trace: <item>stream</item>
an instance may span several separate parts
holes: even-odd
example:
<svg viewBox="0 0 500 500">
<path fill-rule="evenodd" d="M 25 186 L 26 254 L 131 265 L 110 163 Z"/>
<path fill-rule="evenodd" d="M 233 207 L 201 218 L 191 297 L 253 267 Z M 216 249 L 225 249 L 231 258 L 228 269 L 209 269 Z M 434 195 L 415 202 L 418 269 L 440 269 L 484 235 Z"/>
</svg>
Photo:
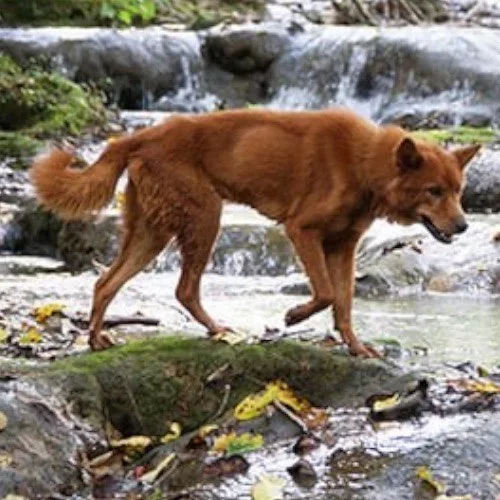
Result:
<svg viewBox="0 0 500 500">
<path fill-rule="evenodd" d="M 287 21 L 214 28 L 203 32 L 175 32 L 159 27 L 124 30 L 92 28 L 0 28 L 0 49 L 20 62 L 44 54 L 58 71 L 78 82 L 110 80 L 110 100 L 121 108 L 120 133 L 156 123 L 172 112 L 198 112 L 255 104 L 274 108 L 313 109 L 342 103 L 380 122 L 395 121 L 411 128 L 451 126 L 497 127 L 500 119 L 500 31 L 476 27 L 448 26 L 385 28 L 299 25 Z M 464 201 L 469 211 L 470 230 L 446 248 L 432 239 L 420 226 L 404 228 L 377 222 L 361 244 L 353 316 L 357 335 L 384 350 L 388 363 L 405 373 L 416 372 L 438 387 L 449 379 L 464 377 L 478 366 L 496 373 L 500 372 L 500 151 L 492 146 L 471 166 Z M 306 457 L 316 472 L 317 481 L 307 486 L 296 484 L 285 470 L 297 461 L 291 435 L 246 456 L 251 466 L 244 475 L 202 482 L 198 474 L 186 472 L 175 490 L 162 483 L 158 498 L 213 500 L 251 499 L 251 487 L 265 474 L 282 477 L 286 499 L 367 499 L 382 500 L 425 499 L 437 496 L 421 489 L 414 475 L 419 466 L 427 466 L 447 486 L 446 495 L 468 495 L 475 500 L 500 500 L 500 413 L 494 410 L 441 416 L 433 413 L 401 423 L 371 425 L 366 408 L 331 408 L 326 440 Z M 269 328 L 283 329 L 284 312 L 304 299 L 305 279 L 277 227 L 245 207 L 227 206 L 224 211 L 220 243 L 201 287 L 205 307 L 216 319 L 257 340 Z M 39 212 L 31 215 L 32 194 L 25 173 L 11 170 L 2 160 L 0 174 L 0 328 L 20 330 L 35 306 L 60 301 L 69 315 L 88 315 L 96 273 L 86 260 L 85 271 L 72 274 L 63 269 L 70 253 L 61 256 L 60 242 L 42 224 Z M 205 331 L 182 310 L 173 295 L 179 275 L 176 252 L 167 250 L 155 263 L 125 286 L 108 309 L 109 316 L 128 316 L 137 313 L 160 320 L 160 327 L 121 326 L 112 331 L 118 343 L 157 337 L 164 330 L 202 337 Z M 0 405 L 15 407 L 17 397 L 46 402 L 46 392 L 11 379 L 8 367 L 45 366 L 50 360 L 87 352 L 86 337 L 61 332 L 24 351 L 0 342 Z M 117 208 L 104 213 L 105 225 L 100 220 L 90 246 L 106 266 L 116 250 L 115 223 Z M 309 341 L 333 334 L 330 312 L 324 312 L 285 332 L 288 337 Z M 98 496 L 83 485 L 76 494 L 58 494 L 52 498 L 149 498 L 136 495 L 126 480 Z M 78 151 L 91 162 L 105 146 L 101 139 L 86 138 Z M 3 472 L 0 459 L 0 497 L 16 479 Z M 41 471 L 50 453 L 33 445 Z M 40 427 L 57 426 L 43 412 Z M 36 427 L 39 414 L 29 422 Z M 29 213 L 23 223 L 17 217 Z M 24 235 L 34 233 L 33 241 Z"/>
<path fill-rule="evenodd" d="M 230 478 L 190 486 L 189 471 L 184 479 L 191 499 L 249 499 L 252 485 L 264 474 L 272 474 L 285 480 L 285 498 L 295 499 L 392 499 L 431 498 L 420 493 L 414 478 L 417 467 L 425 464 L 447 484 L 449 494 L 471 494 L 473 499 L 495 499 L 500 493 L 500 418 L 497 412 L 445 416 L 431 415 L 412 421 L 375 428 L 368 423 L 366 410 L 339 409 L 331 411 L 329 427 L 334 441 L 310 453 L 307 458 L 319 478 L 313 486 L 304 488 L 293 482 L 286 471 L 298 459 L 291 451 L 294 440 L 285 439 L 247 456 L 251 467 L 247 473 Z M 453 366 L 466 362 L 495 370 L 500 364 L 500 297 L 482 295 L 429 293 L 425 293 L 355 300 L 354 321 L 357 332 L 364 340 L 390 346 L 389 361 L 406 371 L 414 370 L 437 382 L 462 375 Z M 261 335 L 266 328 L 282 328 L 284 311 L 304 298 L 278 292 L 289 279 L 284 276 L 235 276 L 206 273 L 202 287 L 205 307 L 223 322 L 251 335 Z M 0 282 L 0 309 L 4 316 L 24 318 L 35 305 L 56 301 L 67 305 L 67 313 L 88 312 L 95 273 L 89 272 L 74 276 L 64 272 L 44 274 L 4 276 Z M 202 336 L 204 331 L 178 307 L 173 295 L 179 271 L 152 272 L 139 274 L 124 288 L 110 306 L 109 315 L 129 315 L 136 311 L 157 318 L 171 330 Z M 319 338 L 331 331 L 331 316 L 326 312 L 317 315 L 305 323 L 288 331 L 303 339 Z M 114 331 L 120 342 L 157 335 L 158 328 L 119 327 Z M 226 223 L 255 223 L 255 214 L 241 207 L 229 207 L 224 214 Z M 77 351 L 86 350 L 86 344 L 79 344 Z"/>
</svg>

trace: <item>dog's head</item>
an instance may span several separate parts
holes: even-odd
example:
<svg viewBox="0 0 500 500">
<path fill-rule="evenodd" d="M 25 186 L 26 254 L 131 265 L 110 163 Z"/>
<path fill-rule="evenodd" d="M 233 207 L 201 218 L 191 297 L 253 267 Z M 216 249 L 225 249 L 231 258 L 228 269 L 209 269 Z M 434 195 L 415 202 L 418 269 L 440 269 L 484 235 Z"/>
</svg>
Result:
<svg viewBox="0 0 500 500">
<path fill-rule="evenodd" d="M 391 207 L 392 217 L 395 221 L 405 224 L 422 223 L 437 240 L 444 243 L 451 243 L 453 235 L 464 232 L 467 226 L 460 200 L 465 183 L 465 171 L 468 163 L 480 149 L 479 145 L 466 146 L 451 151 L 447 151 L 440 147 L 417 141 L 405 136 L 396 147 L 394 153 L 394 158 L 397 168 L 398 174 L 389 187 L 387 195 Z"/>
</svg>

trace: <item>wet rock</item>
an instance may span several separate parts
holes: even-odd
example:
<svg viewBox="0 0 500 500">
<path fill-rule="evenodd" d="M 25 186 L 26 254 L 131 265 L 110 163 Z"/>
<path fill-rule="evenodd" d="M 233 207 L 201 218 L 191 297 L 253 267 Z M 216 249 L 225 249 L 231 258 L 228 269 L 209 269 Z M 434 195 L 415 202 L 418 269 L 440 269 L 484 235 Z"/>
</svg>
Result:
<svg viewBox="0 0 500 500">
<path fill-rule="evenodd" d="M 227 29 L 219 29 L 209 32 L 205 39 L 203 48 L 209 58 L 225 70 L 238 74 L 243 74 L 258 71 L 265 71 L 286 49 L 289 44 L 289 35 L 282 27 L 248 26 Z"/>
<path fill-rule="evenodd" d="M 364 27 L 331 27 L 311 30 L 295 38 L 289 48 L 272 66 L 269 73 L 269 87 L 273 106 L 300 108 L 321 108 L 332 104 L 346 105 L 382 122 L 416 118 L 415 123 L 430 116 L 441 115 L 440 122 L 456 124 L 464 123 L 496 123 L 499 118 L 499 89 L 498 78 L 485 69 L 491 67 L 491 58 L 499 58 L 493 48 L 498 42 L 498 34 L 488 30 L 432 27 L 389 28 L 376 30 Z M 304 76 L 300 81 L 295 80 L 298 73 Z"/>
<path fill-rule="evenodd" d="M 94 267 L 94 262 L 96 261 L 102 264 L 110 264 L 118 252 L 119 240 L 119 235 L 117 217 L 113 215 L 106 215 L 101 217 L 96 221 L 74 221 L 63 224 L 57 236 L 56 246 L 57 250 L 57 256 L 63 260 L 66 264 L 68 269 L 74 272 L 80 272 Z"/>
<path fill-rule="evenodd" d="M 20 204 L 33 197 L 33 192 L 29 181 L 27 172 L 18 170 L 11 168 L 4 162 L 0 162 L 0 202 L 3 203 Z"/>
<path fill-rule="evenodd" d="M 151 27 L 147 31 L 140 29 L 120 30 L 89 28 L 0 29 L 0 49 L 22 63 L 32 57 L 38 58 L 42 57 L 73 80 L 80 82 L 112 82 L 114 98 L 125 108 L 143 108 L 151 98 L 154 100 L 183 86 L 188 72 L 195 72 L 200 63 L 198 42 L 195 33 L 170 33 L 160 28 Z"/>
<path fill-rule="evenodd" d="M 500 264 L 498 260 L 498 248 L 491 236 L 494 222 L 490 217 L 469 216 L 470 224 L 469 230 L 452 244 L 447 246 L 441 244 L 432 238 L 425 229 L 415 225 L 406 228 L 398 227 L 382 221 L 376 221 L 361 243 L 358 251 L 356 281 L 356 295 L 363 297 L 373 297 L 404 293 L 419 293 L 423 291 L 442 292 L 479 292 L 495 294 L 499 292 Z M 295 275 L 281 289 L 282 293 L 297 294 L 311 294 L 307 281 Z"/>
<path fill-rule="evenodd" d="M 492 150 L 484 150 L 479 157 L 472 162 L 467 173 L 467 183 L 463 198 L 463 202 L 465 207 L 470 210 L 480 212 L 491 211 L 496 212 L 500 212 L 500 151 Z"/>
<path fill-rule="evenodd" d="M 0 256 L 0 275 L 11 274 L 9 275 L 22 274 L 51 273 L 65 271 L 65 264 L 62 262 L 54 259 L 43 257 L 21 256 L 5 255 L 7 256 Z"/>
<path fill-rule="evenodd" d="M 318 480 L 317 475 L 312 465 L 305 459 L 301 459 L 291 466 L 286 469 L 292 477 L 295 482 L 304 488 L 312 488 Z"/>
<path fill-rule="evenodd" d="M 86 444 L 99 440 L 99 433 L 91 431 L 86 424 L 67 413 L 64 402 L 56 397 L 54 389 L 46 386 L 40 381 L 36 386 L 17 381 L 0 383 L 0 410 L 9 417 L 9 425 L 0 435 L 0 451 L 12 455 L 12 462 L 8 467 L 0 467 L 0 497 L 5 497 L 11 493 L 31 498 L 36 496 L 45 497 L 56 495 L 68 496 L 84 487 L 83 481 L 78 463 L 78 452 Z"/>
</svg>

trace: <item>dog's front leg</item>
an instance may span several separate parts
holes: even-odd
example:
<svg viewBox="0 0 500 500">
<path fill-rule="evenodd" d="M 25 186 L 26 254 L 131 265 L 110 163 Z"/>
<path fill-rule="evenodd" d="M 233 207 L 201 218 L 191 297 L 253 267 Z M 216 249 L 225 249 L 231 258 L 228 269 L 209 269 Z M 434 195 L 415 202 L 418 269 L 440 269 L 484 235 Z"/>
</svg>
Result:
<svg viewBox="0 0 500 500">
<path fill-rule="evenodd" d="M 296 324 L 308 318 L 313 314 L 322 310 L 332 305 L 333 301 L 333 289 L 329 276 L 322 244 L 322 235 L 319 231 L 311 229 L 304 229 L 290 223 L 286 227 L 287 234 L 292 242 L 299 257 L 310 280 L 313 296 L 311 301 L 301 304 L 289 310 L 285 317 L 285 325 L 290 326 Z"/>
<path fill-rule="evenodd" d="M 358 238 L 352 238 L 338 242 L 332 247 L 325 246 L 326 260 L 331 282 L 334 290 L 334 299 L 333 303 L 335 327 L 340 333 L 343 341 L 348 345 L 350 353 L 357 356 L 368 357 L 381 357 L 380 353 L 373 348 L 362 343 L 355 334 L 352 327 L 352 311 L 354 286 L 355 255 Z"/>
</svg>

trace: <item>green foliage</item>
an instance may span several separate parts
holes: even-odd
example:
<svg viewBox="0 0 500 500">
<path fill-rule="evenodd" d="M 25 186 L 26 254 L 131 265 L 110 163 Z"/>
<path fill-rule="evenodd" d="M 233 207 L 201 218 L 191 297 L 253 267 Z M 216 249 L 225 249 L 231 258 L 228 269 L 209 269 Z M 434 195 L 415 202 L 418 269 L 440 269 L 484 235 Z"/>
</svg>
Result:
<svg viewBox="0 0 500 500">
<path fill-rule="evenodd" d="M 157 12 L 155 0 L 103 0 L 100 9 L 100 18 L 103 20 L 108 20 L 128 26 L 132 24 L 135 19 L 139 19 L 143 23 L 147 23 L 154 19 Z"/>
<path fill-rule="evenodd" d="M 165 22 L 172 23 L 182 23 L 193 29 L 204 29 L 232 17 L 234 13 L 242 14 L 260 11 L 265 3 L 261 0 L 248 0 L 241 2 L 229 0 L 49 0 L 23 1 L 0 0 L 1 21 L 9 25 L 27 24 L 32 25 L 76 25 L 80 26 L 101 25 L 115 25 L 119 26 L 142 25 Z"/>
<path fill-rule="evenodd" d="M 419 130 L 412 133 L 416 138 L 432 142 L 443 143 L 470 144 L 474 143 L 483 144 L 488 144 L 500 141 L 500 131 L 486 127 L 473 127 L 463 126 L 449 129 L 435 129 Z"/>
<path fill-rule="evenodd" d="M 10 58 L 0 53 L 0 120 L 0 157 L 14 157 L 21 161 L 16 166 L 23 166 L 28 158 L 34 154 L 41 144 L 40 139 L 52 138 L 67 135 L 79 135 L 86 127 L 105 124 L 106 114 L 101 97 L 94 92 L 70 81 L 59 74 L 42 69 L 32 63 L 23 69 Z"/>
</svg>

